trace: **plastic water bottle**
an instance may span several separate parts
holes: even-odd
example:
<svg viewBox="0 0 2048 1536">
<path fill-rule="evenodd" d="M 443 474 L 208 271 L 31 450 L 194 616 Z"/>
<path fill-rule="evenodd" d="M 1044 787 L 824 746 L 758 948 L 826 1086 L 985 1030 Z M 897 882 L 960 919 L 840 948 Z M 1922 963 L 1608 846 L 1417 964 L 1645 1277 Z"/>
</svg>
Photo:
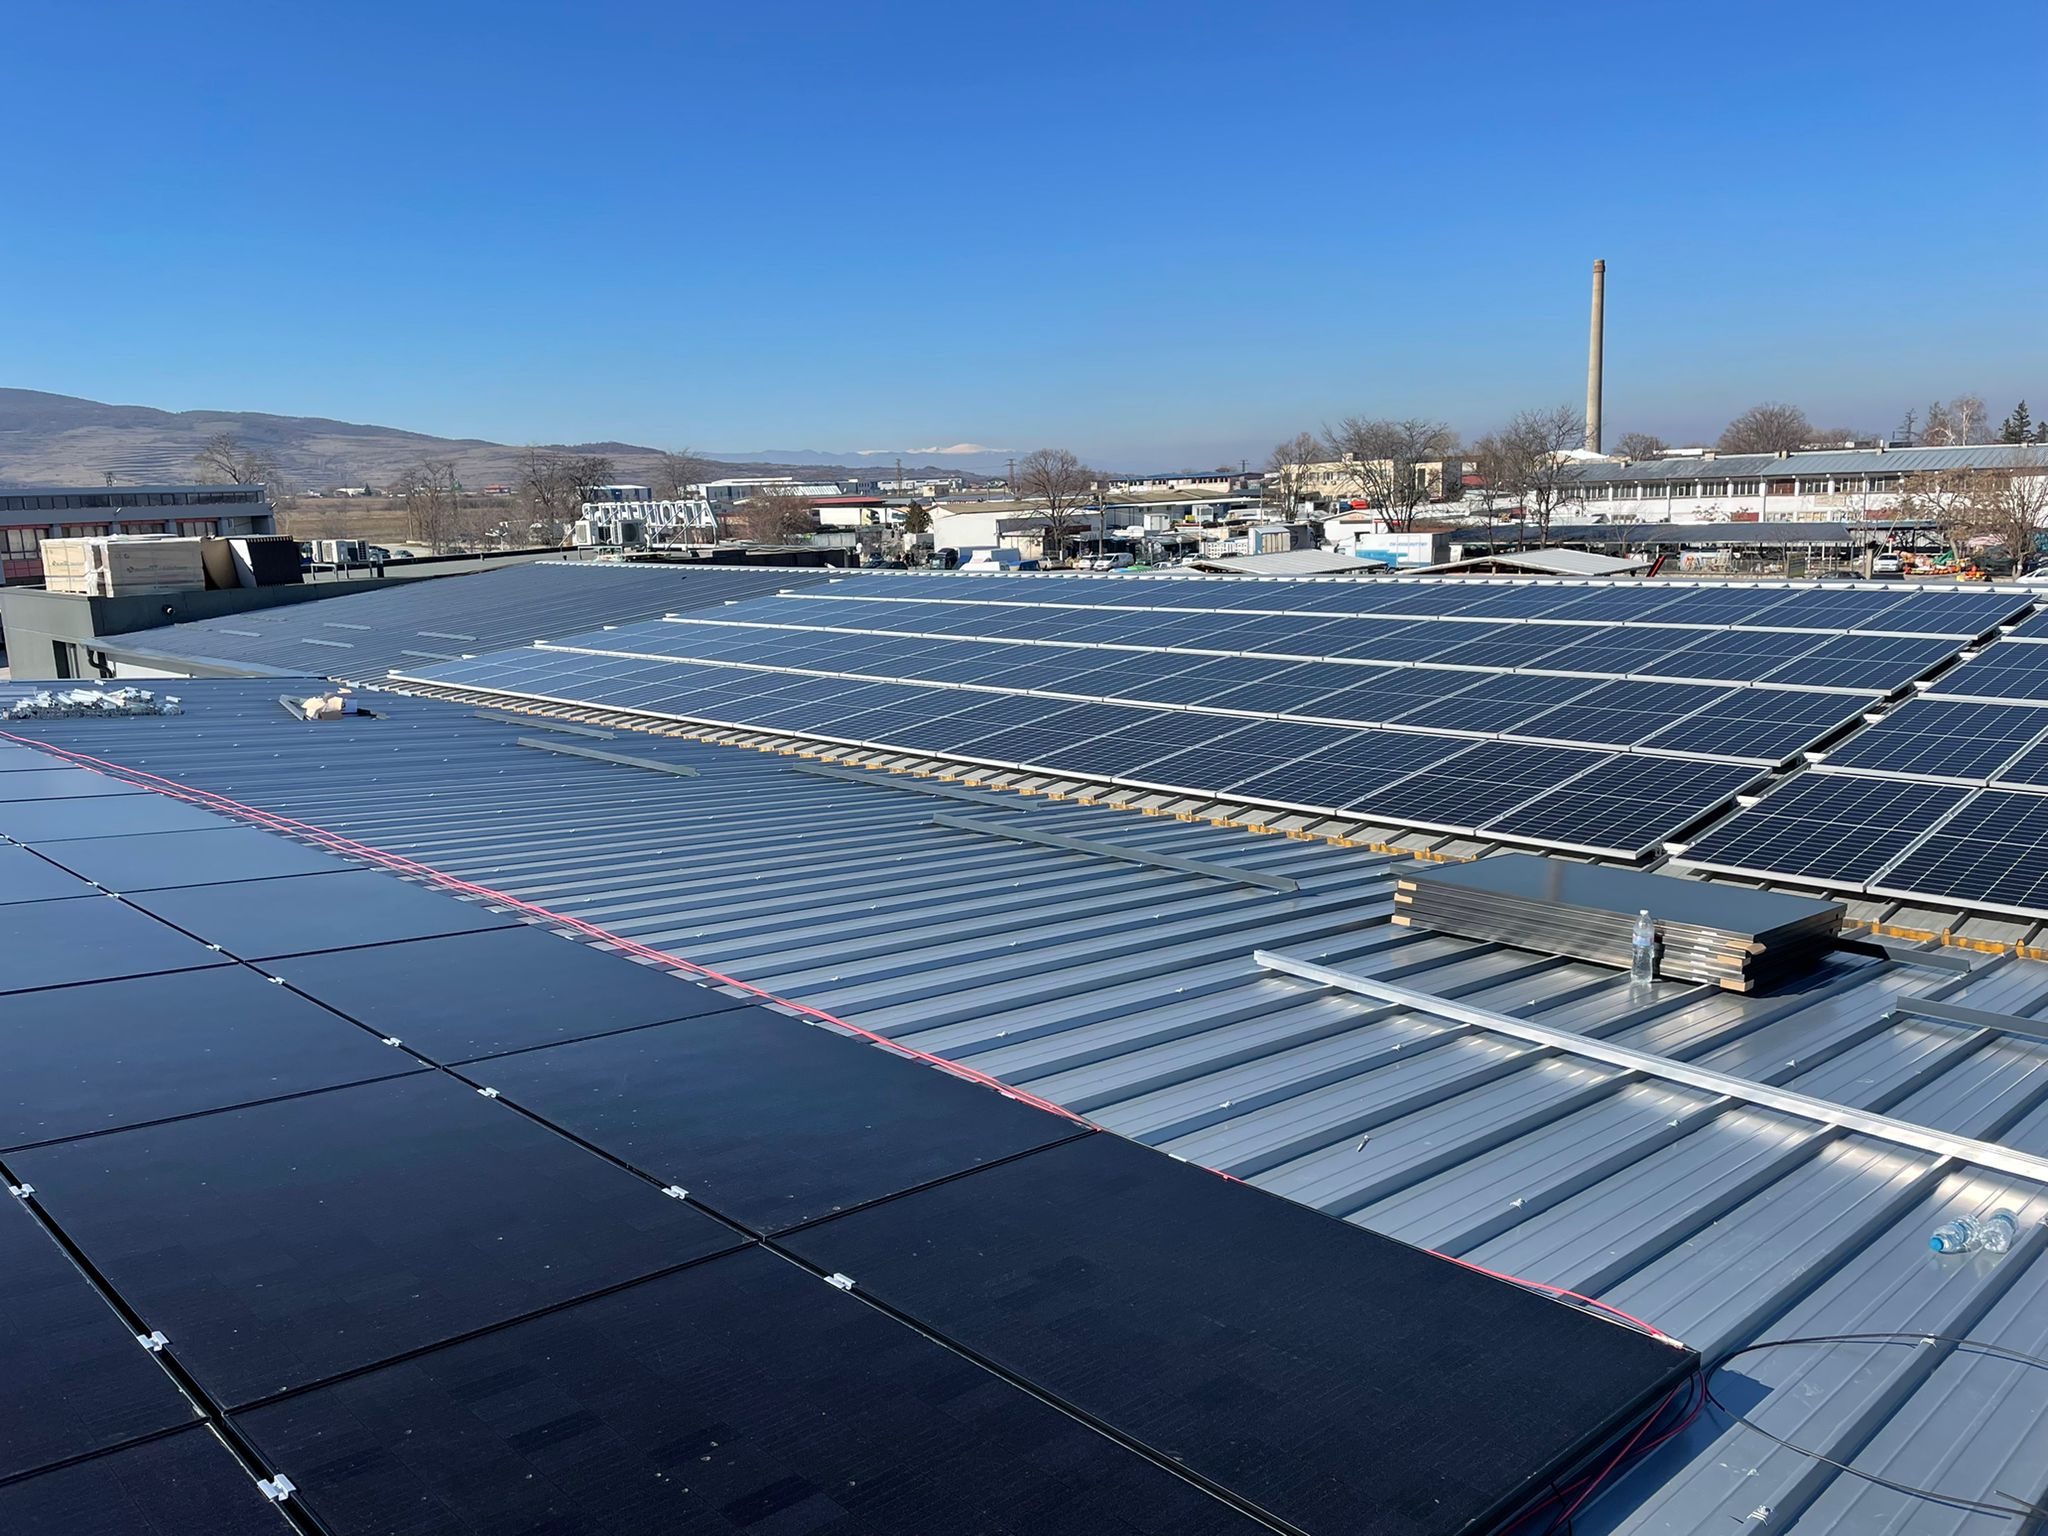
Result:
<svg viewBox="0 0 2048 1536">
<path fill-rule="evenodd" d="M 1641 909 L 1633 927 L 1631 954 L 1631 984 L 1646 984 L 1655 980 L 1657 960 L 1657 944 L 1654 922 L 1648 909 Z"/>
<path fill-rule="evenodd" d="M 1950 1221 L 1937 1228 L 1930 1238 L 1930 1249 L 1942 1253 L 1957 1253 L 1980 1250 L 2000 1254 L 2009 1250 L 2017 1235 L 2017 1218 L 2010 1209 L 2000 1209 L 1986 1218 L 1962 1217 Z"/>
</svg>

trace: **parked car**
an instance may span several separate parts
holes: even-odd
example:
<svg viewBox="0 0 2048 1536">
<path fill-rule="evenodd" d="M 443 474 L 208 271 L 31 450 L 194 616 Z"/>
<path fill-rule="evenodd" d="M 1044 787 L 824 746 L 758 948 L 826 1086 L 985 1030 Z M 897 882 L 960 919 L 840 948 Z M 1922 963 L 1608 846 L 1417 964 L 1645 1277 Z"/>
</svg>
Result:
<svg viewBox="0 0 2048 1536">
<path fill-rule="evenodd" d="M 1876 577 L 1897 577 L 1904 575 L 1904 560 L 1898 553 L 1886 552 L 1874 555 L 1871 565 L 1871 574 Z"/>
</svg>

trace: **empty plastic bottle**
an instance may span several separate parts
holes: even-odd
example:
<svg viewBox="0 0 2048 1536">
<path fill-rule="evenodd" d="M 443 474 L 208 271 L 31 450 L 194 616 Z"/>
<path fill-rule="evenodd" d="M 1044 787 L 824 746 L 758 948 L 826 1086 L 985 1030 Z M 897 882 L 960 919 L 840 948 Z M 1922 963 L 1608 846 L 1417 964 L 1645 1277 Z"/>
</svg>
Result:
<svg viewBox="0 0 2048 1536">
<path fill-rule="evenodd" d="M 1633 984 L 1649 983 L 1655 979 L 1657 963 L 1657 944 L 1655 926 L 1649 910 L 1641 909 L 1635 922 L 1632 937 L 1631 962 L 1631 980 Z"/>
<path fill-rule="evenodd" d="M 1981 1250 L 1994 1253 L 2003 1253 L 2010 1248 L 2017 1234 L 2017 1218 L 2010 1209 L 2001 1209 L 1986 1217 L 1959 1217 L 1938 1227 L 1930 1237 L 1930 1248 L 1939 1253 L 1957 1253 Z"/>
</svg>

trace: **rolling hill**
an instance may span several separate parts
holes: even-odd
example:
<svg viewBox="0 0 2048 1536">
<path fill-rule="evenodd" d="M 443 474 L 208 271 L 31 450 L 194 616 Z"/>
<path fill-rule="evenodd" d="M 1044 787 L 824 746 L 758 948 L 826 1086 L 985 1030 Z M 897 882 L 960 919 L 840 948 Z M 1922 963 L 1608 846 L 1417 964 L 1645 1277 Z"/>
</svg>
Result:
<svg viewBox="0 0 2048 1536">
<path fill-rule="evenodd" d="M 235 434 L 246 447 L 276 462 L 295 483 L 308 489 L 347 484 L 383 486 L 424 457 L 453 459 L 462 483 L 472 486 L 514 482 L 519 447 L 478 439 L 448 439 L 397 428 L 320 418 L 225 410 L 167 411 L 145 406 L 117 405 L 29 389 L 0 388 L 0 485 L 99 484 L 108 474 L 127 485 L 191 480 L 193 456 L 207 439 L 223 431 Z M 875 475 L 881 466 L 848 454 L 842 463 L 821 459 L 804 463 L 778 455 L 756 459 L 707 457 L 719 475 L 786 473 L 801 467 L 833 475 Z M 646 479 L 658 449 L 610 440 L 566 446 L 612 457 L 623 480 Z M 934 465 L 905 465 L 908 472 L 958 473 Z"/>
</svg>

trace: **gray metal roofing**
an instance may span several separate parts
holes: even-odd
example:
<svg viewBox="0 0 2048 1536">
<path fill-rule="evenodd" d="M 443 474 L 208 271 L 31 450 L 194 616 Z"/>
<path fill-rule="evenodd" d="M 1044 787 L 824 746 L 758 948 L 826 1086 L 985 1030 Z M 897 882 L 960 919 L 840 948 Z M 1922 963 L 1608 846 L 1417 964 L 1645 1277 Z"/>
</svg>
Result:
<svg viewBox="0 0 2048 1536">
<path fill-rule="evenodd" d="M 1583 482 L 1594 483 L 1743 478 L 1772 478 L 1859 473 L 1910 474 L 1933 470 L 2032 467 L 2048 468 L 2048 452 L 2036 445 L 1986 444 L 1972 446 L 1812 451 L 1789 454 L 1729 454 L 1711 458 L 1685 457 L 1585 465 L 1576 477 Z"/>
<path fill-rule="evenodd" d="M 1685 545 L 1693 544 L 1846 545 L 1854 539 L 1877 538 L 1895 529 L 1919 529 L 1933 526 L 1925 523 L 1872 522 L 1853 524 L 1842 522 L 1729 522 L 1702 524 L 1641 521 L 1591 524 L 1552 524 L 1548 535 L 1553 541 Z M 1492 530 L 1497 540 L 1509 537 L 1507 532 Z"/>
<path fill-rule="evenodd" d="M 362 683 L 382 677 L 394 667 L 444 661 L 560 636 L 608 623 L 648 619 L 830 580 L 846 574 L 838 569 L 647 565 L 551 561 L 387 586 L 366 592 L 108 637 L 108 648 L 127 656 L 214 665 L 255 674 L 299 674 Z"/>
<path fill-rule="evenodd" d="M 2039 1353 L 2048 1323 L 2048 1195 L 2011 1178 L 1631 1075 L 1262 970 L 1255 949 L 1285 953 L 2037 1154 L 2048 1154 L 2048 1022 L 2048 965 L 1840 954 L 1803 982 L 1760 997 L 1663 982 L 1644 995 L 1601 967 L 1419 933 L 1389 923 L 1394 860 L 1352 849 L 1104 807 L 1008 796 L 663 736 L 562 734 L 436 701 L 378 696 L 389 718 L 301 726 L 276 707 L 274 683 L 191 682 L 180 718 L 35 724 L 21 730 L 319 825 L 555 909 L 1016 1082 L 1126 1134 L 1380 1231 L 1526 1277 L 1599 1295 L 1711 1353 L 1763 1337 L 1901 1329 L 1968 1333 Z M 2038 1376 L 1968 1351 L 1872 1346 L 1779 1350 L 1745 1358 L 1719 1385 L 1775 1432 L 1886 1475 L 1984 1498 L 2048 1493 L 2048 1397 Z M 1575 1516 L 1578 1532 L 1989 1532 L 2010 1522 L 1908 1498 L 1832 1472 L 1710 1412 Z M 2009 1255 L 1937 1259 L 1925 1238 L 1941 1219 L 2006 1202 L 2028 1223 Z M 1917 999 L 2009 1016 L 2009 1027 L 1900 1018 L 1889 1010 Z M 581 755 L 595 751 L 695 769 L 689 778 Z"/>
</svg>

